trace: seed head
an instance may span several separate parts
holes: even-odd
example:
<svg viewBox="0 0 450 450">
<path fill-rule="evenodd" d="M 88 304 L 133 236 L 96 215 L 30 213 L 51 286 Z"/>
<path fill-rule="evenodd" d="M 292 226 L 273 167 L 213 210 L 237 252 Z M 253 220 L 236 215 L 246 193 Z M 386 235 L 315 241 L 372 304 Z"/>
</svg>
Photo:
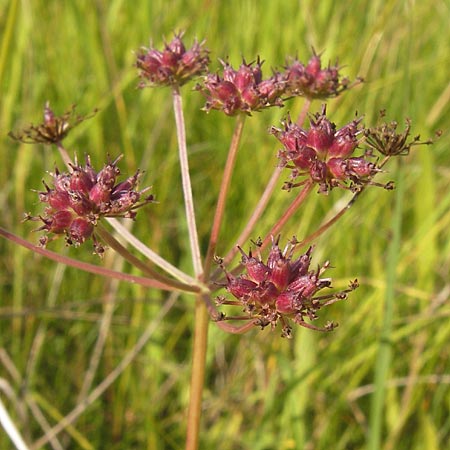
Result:
<svg viewBox="0 0 450 450">
<path fill-rule="evenodd" d="M 206 96 L 206 103 L 204 109 L 207 112 L 213 110 L 221 110 L 227 115 L 232 116 L 240 113 L 244 113 L 250 115 L 254 111 L 258 111 L 271 106 L 282 106 L 283 104 L 281 97 L 285 89 L 285 83 L 283 77 L 278 73 L 274 73 L 269 79 L 262 79 L 262 63 L 258 57 L 257 62 L 246 63 L 244 59 L 237 71 L 227 62 L 221 61 L 223 68 L 223 74 L 207 74 L 201 84 L 197 85 L 196 89 L 200 91 Z"/>
<path fill-rule="evenodd" d="M 93 169 L 89 156 L 86 156 L 86 161 L 84 166 L 75 162 L 68 173 L 62 173 L 56 168 L 53 175 L 52 188 L 44 182 L 45 190 L 38 193 L 40 201 L 47 205 L 42 216 L 37 217 L 27 216 L 28 220 L 39 221 L 43 223 L 38 231 L 46 231 L 47 235 L 40 240 L 41 244 L 45 246 L 49 239 L 48 234 L 65 235 L 67 244 L 77 246 L 89 238 L 93 239 L 96 253 L 101 255 L 104 251 L 103 247 L 99 244 L 94 232 L 96 224 L 103 217 L 121 217 L 134 219 L 136 215 L 136 209 L 152 201 L 154 196 L 143 196 L 150 188 L 139 191 L 136 190 L 140 173 L 139 171 L 124 181 L 116 183 L 120 171 L 117 164 L 121 157 L 109 162 L 98 172 Z"/>
<path fill-rule="evenodd" d="M 84 116 L 75 114 L 75 104 L 67 112 L 60 116 L 56 116 L 50 107 L 50 103 L 47 101 L 44 108 L 44 121 L 41 123 L 36 125 L 32 124 L 28 127 L 18 132 L 9 132 L 9 136 L 13 139 L 25 143 L 59 144 L 68 134 L 70 130 L 85 120 L 92 117 L 96 114 L 97 110 L 94 110 L 93 113 Z"/>
<path fill-rule="evenodd" d="M 327 68 L 322 68 L 321 57 L 313 51 L 313 55 L 306 65 L 296 59 L 290 62 L 285 68 L 284 76 L 286 81 L 286 93 L 288 97 L 301 96 L 311 99 L 324 99 L 337 96 L 345 90 L 353 86 L 362 82 L 362 78 L 358 78 L 355 82 L 351 83 L 349 79 L 340 75 L 340 67 L 336 64 L 334 67 L 329 64 Z"/>
<path fill-rule="evenodd" d="M 182 40 L 183 32 L 175 35 L 172 41 L 164 46 L 164 50 L 160 51 L 153 48 L 141 48 L 137 55 L 136 66 L 139 70 L 139 75 L 142 80 L 140 87 L 153 86 L 181 86 L 193 78 L 203 73 L 207 70 L 209 62 L 208 50 L 204 48 L 204 42 L 199 43 L 195 41 L 191 48 L 187 50 Z"/>
<path fill-rule="evenodd" d="M 317 319 L 317 311 L 322 307 L 347 297 L 347 293 L 357 288 L 357 282 L 353 282 L 347 290 L 323 295 L 316 295 L 323 289 L 331 287 L 331 279 L 321 277 L 330 265 L 326 262 L 315 270 L 310 270 L 312 247 L 297 258 L 293 257 L 296 241 L 290 242 L 282 252 L 276 239 L 273 243 L 269 254 L 265 263 L 260 257 L 254 257 L 251 251 L 247 254 L 241 249 L 242 258 L 241 263 L 245 267 L 245 272 L 237 277 L 225 271 L 227 279 L 226 289 L 238 302 L 226 302 L 230 304 L 238 304 L 242 306 L 249 319 L 258 319 L 262 327 L 269 325 L 275 327 L 279 321 L 282 325 L 282 336 L 290 336 L 290 321 L 309 328 L 320 330 L 325 330 L 316 327 L 308 322 Z M 327 326 L 326 330 L 330 330 L 333 326 Z"/>
<path fill-rule="evenodd" d="M 311 116 L 309 129 L 303 129 L 291 121 L 289 117 L 283 122 L 284 128 L 280 129 L 272 127 L 270 132 L 276 136 L 284 146 L 283 150 L 278 153 L 282 165 L 291 169 L 291 181 L 285 184 L 287 189 L 304 184 L 293 182 L 298 177 L 308 177 L 319 185 L 319 192 L 326 193 L 335 186 L 356 191 L 369 181 L 379 170 L 374 162 L 370 162 L 368 153 L 358 156 L 353 156 L 364 130 L 361 125 L 361 118 L 357 118 L 338 130 L 335 124 L 326 117 L 326 109 L 324 105 L 322 112 Z"/>
<path fill-rule="evenodd" d="M 425 141 L 420 141 L 420 136 L 418 135 L 407 141 L 410 135 L 411 125 L 411 121 L 407 118 L 406 120 L 404 132 L 400 133 L 397 130 L 398 125 L 396 121 L 388 122 L 383 122 L 376 126 L 366 129 L 364 133 L 366 140 L 366 144 L 372 149 L 379 152 L 385 156 L 399 156 L 408 154 L 412 146 L 419 145 L 429 145 L 433 143 L 432 139 Z M 385 112 L 383 109 L 380 113 L 380 118 L 385 117 Z M 439 131 L 436 136 L 439 137 Z"/>
</svg>

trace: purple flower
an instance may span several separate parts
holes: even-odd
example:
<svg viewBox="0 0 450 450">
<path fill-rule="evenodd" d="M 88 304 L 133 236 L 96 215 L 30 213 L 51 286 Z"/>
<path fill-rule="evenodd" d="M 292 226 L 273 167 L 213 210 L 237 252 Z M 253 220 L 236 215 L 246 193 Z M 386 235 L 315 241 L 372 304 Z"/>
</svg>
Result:
<svg viewBox="0 0 450 450">
<path fill-rule="evenodd" d="M 282 165 L 292 169 L 291 176 L 293 180 L 299 177 L 308 177 L 320 186 L 320 192 L 326 193 L 334 187 L 340 187 L 357 191 L 373 177 L 379 170 L 376 165 L 368 159 L 368 154 L 358 156 L 354 155 L 364 131 L 360 123 L 361 119 L 356 119 L 339 129 L 326 116 L 326 110 L 324 106 L 322 112 L 311 116 L 309 129 L 303 129 L 288 118 L 283 124 L 283 129 L 272 127 L 271 131 L 280 141 L 284 145 L 284 149 L 278 153 Z M 289 182 L 284 186 L 288 189 L 303 184 L 305 181 L 299 183 Z"/>
<path fill-rule="evenodd" d="M 143 197 L 144 193 L 150 189 L 136 190 L 140 173 L 139 171 L 124 181 L 117 183 L 117 179 L 120 173 L 117 164 L 121 157 L 112 162 L 108 162 L 98 173 L 93 169 L 89 156 L 87 156 L 85 165 L 73 164 L 69 172 L 60 172 L 57 168 L 52 175 L 53 179 L 52 188 L 44 182 L 45 190 L 38 193 L 40 201 L 47 205 L 42 216 L 37 217 L 27 216 L 28 220 L 40 221 L 44 224 L 36 231 L 46 231 L 46 235 L 40 239 L 41 245 L 45 246 L 49 239 L 48 234 L 65 235 L 67 244 L 78 246 L 89 238 L 93 238 L 96 253 L 100 254 L 104 251 L 103 247 L 99 244 L 94 232 L 96 224 L 103 217 L 121 217 L 134 219 L 136 215 L 136 209 L 152 201 L 153 195 Z"/>
<path fill-rule="evenodd" d="M 139 75 L 143 81 L 139 87 L 152 86 L 172 86 L 176 85 L 181 86 L 194 77 L 203 73 L 207 70 L 209 62 L 208 50 L 204 49 L 204 42 L 198 43 L 196 40 L 190 49 L 186 49 L 182 39 L 183 33 L 179 33 L 174 36 L 173 40 L 160 51 L 153 48 L 143 48 L 138 52 L 137 57 L 136 66 L 139 70 Z"/>
<path fill-rule="evenodd" d="M 284 77 L 286 81 L 286 93 L 289 97 L 296 96 L 302 96 L 311 99 L 324 99 L 337 96 L 345 90 L 363 81 L 360 77 L 354 83 L 350 83 L 349 79 L 340 75 L 340 68 L 338 65 L 332 66 L 329 64 L 327 68 L 322 68 L 321 57 L 314 52 L 309 62 L 305 65 L 296 59 L 291 62 L 285 69 Z"/>
<path fill-rule="evenodd" d="M 290 243 L 282 252 L 276 239 L 273 244 L 265 263 L 260 257 L 254 257 L 251 251 L 247 254 L 240 249 L 242 256 L 241 264 L 245 267 L 245 273 L 237 277 L 226 272 L 227 281 L 226 288 L 237 300 L 237 302 L 227 302 L 222 299 L 222 303 L 241 305 L 250 320 L 259 319 L 259 324 L 263 327 L 270 325 L 274 328 L 279 321 L 282 325 L 282 335 L 290 337 L 290 321 L 306 327 L 319 330 L 331 330 L 336 325 L 331 323 L 327 324 L 324 329 L 313 326 L 309 321 L 315 320 L 319 309 L 338 300 L 346 298 L 348 292 L 354 290 L 357 286 L 357 281 L 351 282 L 349 288 L 343 291 L 318 296 L 320 290 L 331 287 L 331 279 L 322 277 L 329 266 L 328 261 L 314 270 L 310 270 L 312 246 L 303 254 L 294 260 L 295 242 Z"/>
<path fill-rule="evenodd" d="M 271 78 L 262 79 L 262 63 L 259 59 L 255 62 L 246 64 L 245 59 L 237 71 L 227 62 L 221 61 L 223 68 L 223 74 L 207 74 L 202 83 L 197 86 L 197 89 L 205 95 L 206 99 L 204 110 L 208 112 L 212 110 L 221 110 L 227 115 L 232 116 L 240 113 L 244 113 L 249 115 L 254 111 L 259 111 L 267 107 L 283 105 L 281 97 L 285 89 L 285 83 L 283 77 L 278 73 L 274 73 Z"/>
</svg>

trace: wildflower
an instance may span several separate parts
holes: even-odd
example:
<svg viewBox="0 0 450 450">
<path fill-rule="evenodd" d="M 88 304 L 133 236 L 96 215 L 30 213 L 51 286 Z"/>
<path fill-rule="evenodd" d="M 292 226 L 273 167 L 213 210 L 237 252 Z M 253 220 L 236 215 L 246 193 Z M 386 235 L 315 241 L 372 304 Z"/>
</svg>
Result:
<svg viewBox="0 0 450 450">
<path fill-rule="evenodd" d="M 374 127 L 366 129 L 364 133 L 366 139 L 366 143 L 370 148 L 379 152 L 385 156 L 392 156 L 405 155 L 409 154 L 410 148 L 415 145 L 427 145 L 432 144 L 432 140 L 421 142 L 420 140 L 420 136 L 418 135 L 408 142 L 408 138 L 410 135 L 411 121 L 407 118 L 404 133 L 398 133 L 397 128 L 398 124 L 394 121 L 388 123 L 384 122 Z M 384 110 L 380 112 L 381 119 L 385 114 Z"/>
<path fill-rule="evenodd" d="M 348 289 L 338 292 L 321 295 L 317 295 L 320 290 L 331 287 L 331 278 L 321 278 L 324 273 L 329 267 L 329 262 L 326 262 L 315 270 L 310 270 L 312 247 L 296 259 L 293 259 L 296 241 L 290 242 L 282 252 L 276 239 L 273 243 L 266 262 L 254 256 L 251 251 L 247 254 L 240 249 L 242 256 L 241 264 L 245 267 L 245 273 L 237 277 L 226 272 L 227 281 L 226 288 L 238 301 L 228 301 L 222 298 L 218 301 L 224 304 L 239 305 L 243 307 L 246 316 L 235 318 L 252 320 L 257 319 L 262 328 L 269 325 L 273 328 L 281 322 L 283 336 L 289 337 L 291 331 L 290 322 L 312 329 L 324 331 L 332 330 L 337 324 L 329 323 L 323 328 L 319 328 L 308 322 L 317 319 L 317 313 L 319 309 L 341 299 L 345 299 L 348 293 L 358 286 L 357 281 L 351 282 Z"/>
<path fill-rule="evenodd" d="M 353 155 L 358 146 L 363 130 L 360 124 L 362 118 L 357 118 L 338 130 L 335 124 L 326 117 L 326 109 L 324 105 L 321 113 L 317 113 L 311 117 L 309 130 L 304 129 L 292 122 L 289 118 L 283 123 L 284 129 L 272 127 L 270 132 L 276 136 L 285 147 L 278 155 L 281 161 L 281 165 L 292 169 L 291 176 L 292 180 L 302 176 L 308 176 L 314 182 L 319 184 L 319 192 L 326 193 L 331 189 L 337 186 L 355 191 L 360 190 L 361 186 L 369 183 L 374 184 L 371 179 L 380 169 L 368 159 L 369 153 L 358 156 Z M 289 182 L 285 184 L 286 189 L 301 185 L 306 181 L 298 183 Z M 388 183 L 385 188 L 393 188 Z"/>
<path fill-rule="evenodd" d="M 95 253 L 101 254 L 104 250 L 98 241 L 94 233 L 95 227 L 102 217 L 121 217 L 134 219 L 136 215 L 136 209 L 152 201 L 152 195 L 143 198 L 142 195 L 151 188 L 140 191 L 135 190 L 140 175 L 139 171 L 124 181 L 116 183 L 120 171 L 117 164 L 121 157 L 106 164 L 98 173 L 93 169 L 89 156 L 86 156 L 86 162 L 83 167 L 76 162 L 72 165 L 70 173 L 60 172 L 57 168 L 52 175 L 53 179 L 53 187 L 48 186 L 44 181 L 45 191 L 38 192 L 40 201 L 47 205 L 42 216 L 34 217 L 28 215 L 25 219 L 44 222 L 42 226 L 35 231 L 46 231 L 47 235 L 41 238 L 40 242 L 43 247 L 48 243 L 48 234 L 64 235 L 68 245 L 78 246 L 91 237 L 94 241 Z"/>
<path fill-rule="evenodd" d="M 47 101 L 44 108 L 44 119 L 43 123 L 36 125 L 31 124 L 30 126 L 16 133 L 14 132 L 9 132 L 9 136 L 15 140 L 25 143 L 59 144 L 68 134 L 70 130 L 88 118 L 91 118 L 97 111 L 95 109 L 91 115 L 75 115 L 75 105 L 61 116 L 56 116 L 50 107 L 50 103 Z"/>
<path fill-rule="evenodd" d="M 286 93 L 289 97 L 296 96 L 303 96 L 310 99 L 324 99 L 337 96 L 345 90 L 363 81 L 362 78 L 358 78 L 354 83 L 350 83 L 349 79 L 340 75 L 340 67 L 336 64 L 334 67 L 329 64 L 327 68 L 322 68 L 320 56 L 314 52 L 306 66 L 296 59 L 292 61 L 290 65 L 286 66 L 284 75 L 286 82 Z"/>
<path fill-rule="evenodd" d="M 221 61 L 223 68 L 223 75 L 215 74 L 207 74 L 204 79 L 202 84 L 197 86 L 197 90 L 201 91 L 207 99 L 204 109 L 207 112 L 213 110 L 221 110 L 227 115 L 232 116 L 242 112 L 249 115 L 254 111 L 259 111 L 267 107 L 274 106 L 282 106 L 283 104 L 281 97 L 285 89 L 285 83 L 281 74 L 275 72 L 270 78 L 262 79 L 262 63 L 258 57 L 257 62 L 247 63 L 244 60 L 237 71 L 227 62 Z"/>
<path fill-rule="evenodd" d="M 160 51 L 153 48 L 142 48 L 137 55 L 136 67 L 140 70 L 139 75 L 143 81 L 140 85 L 140 87 L 161 85 L 164 86 L 182 85 L 194 77 L 204 73 L 207 69 L 209 62 L 208 50 L 204 49 L 204 42 L 199 43 L 195 41 L 191 48 L 186 50 L 185 46 L 182 41 L 183 33 L 175 35 L 173 39 L 169 44 L 165 44 L 164 50 Z"/>
</svg>

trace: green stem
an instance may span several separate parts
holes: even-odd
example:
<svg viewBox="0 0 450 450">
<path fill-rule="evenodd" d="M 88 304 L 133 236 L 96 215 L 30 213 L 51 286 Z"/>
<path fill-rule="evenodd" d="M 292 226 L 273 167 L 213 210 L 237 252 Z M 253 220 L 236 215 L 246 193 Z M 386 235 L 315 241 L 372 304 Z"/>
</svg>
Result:
<svg viewBox="0 0 450 450">
<path fill-rule="evenodd" d="M 219 193 L 219 197 L 217 202 L 215 214 L 213 221 L 207 254 L 205 260 L 204 281 L 207 282 L 218 240 L 221 225 L 225 209 L 226 199 L 229 189 L 241 137 L 245 121 L 245 116 L 242 114 L 237 117 L 235 129 L 232 138 L 224 171 Z"/>
<path fill-rule="evenodd" d="M 191 184 L 188 161 L 186 141 L 186 136 L 181 94 L 178 86 L 174 86 L 172 91 L 173 97 L 173 104 L 177 133 L 179 155 L 185 206 L 186 217 L 188 229 L 191 252 L 195 275 L 198 277 L 203 273 L 196 223 Z"/>
<path fill-rule="evenodd" d="M 198 450 L 203 387 L 204 386 L 208 330 L 209 320 L 209 315 L 205 300 L 199 295 L 196 300 L 195 313 L 194 345 L 193 350 L 190 391 L 188 412 L 187 425 L 186 450 Z"/>
<path fill-rule="evenodd" d="M 368 447 L 369 450 L 379 450 L 381 443 L 381 439 L 383 419 L 383 413 L 387 380 L 392 354 L 392 335 L 393 309 L 395 298 L 396 269 L 400 253 L 401 241 L 402 212 L 403 206 L 404 188 L 403 173 L 399 170 L 392 224 L 392 236 L 388 251 L 386 273 L 386 289 L 381 333 L 375 371 L 375 390 L 371 400 L 371 408 Z"/>
</svg>

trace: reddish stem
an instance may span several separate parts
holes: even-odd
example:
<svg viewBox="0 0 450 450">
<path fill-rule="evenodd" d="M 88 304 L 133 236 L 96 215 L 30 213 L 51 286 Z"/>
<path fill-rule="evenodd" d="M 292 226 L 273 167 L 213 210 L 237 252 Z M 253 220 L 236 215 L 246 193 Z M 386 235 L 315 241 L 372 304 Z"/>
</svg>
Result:
<svg viewBox="0 0 450 450">
<path fill-rule="evenodd" d="M 239 115 L 237 119 L 236 125 L 230 145 L 221 185 L 211 232 L 208 249 L 204 265 L 204 281 L 207 282 L 218 240 L 221 225 L 225 209 L 226 199 L 230 185 L 234 167 L 245 120 L 245 115 Z"/>
<path fill-rule="evenodd" d="M 272 237 L 277 236 L 283 227 L 286 223 L 292 216 L 303 202 L 311 191 L 314 184 L 310 179 L 304 185 L 302 189 L 294 200 L 282 216 L 272 228 L 268 234 L 263 241 L 261 248 L 261 250 L 265 248 L 271 241 Z"/>
<path fill-rule="evenodd" d="M 1 236 L 36 253 L 40 254 L 54 261 L 88 272 L 103 276 L 141 285 L 146 287 L 150 287 L 167 291 L 180 291 L 180 289 L 153 279 L 141 277 L 115 271 L 91 264 L 67 257 L 37 246 L 7 231 L 0 227 L 0 236 Z M 186 286 L 182 291 L 197 292 L 201 291 L 197 286 Z"/>
</svg>

